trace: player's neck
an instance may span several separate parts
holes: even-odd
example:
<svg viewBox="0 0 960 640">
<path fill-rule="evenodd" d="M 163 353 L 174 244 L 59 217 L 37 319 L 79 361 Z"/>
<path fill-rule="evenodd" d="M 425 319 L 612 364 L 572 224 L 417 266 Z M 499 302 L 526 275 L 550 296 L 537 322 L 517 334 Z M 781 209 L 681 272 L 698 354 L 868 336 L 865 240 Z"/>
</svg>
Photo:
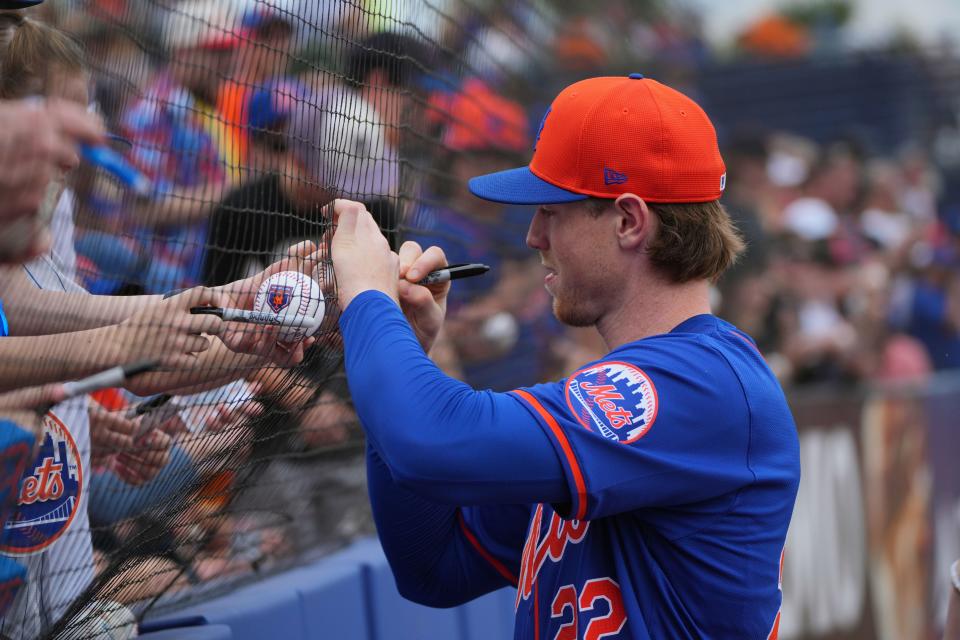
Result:
<svg viewBox="0 0 960 640">
<path fill-rule="evenodd" d="M 656 281 L 639 284 L 626 291 L 618 306 L 599 320 L 597 329 L 610 350 L 625 344 L 651 336 L 666 333 L 691 317 L 710 312 L 708 281 L 700 281 L 678 284 Z"/>
</svg>

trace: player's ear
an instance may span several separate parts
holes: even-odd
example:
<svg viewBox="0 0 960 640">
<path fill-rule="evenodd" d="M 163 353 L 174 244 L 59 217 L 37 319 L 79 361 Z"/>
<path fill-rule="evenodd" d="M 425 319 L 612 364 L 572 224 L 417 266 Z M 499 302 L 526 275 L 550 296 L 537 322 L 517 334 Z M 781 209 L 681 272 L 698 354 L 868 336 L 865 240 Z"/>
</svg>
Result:
<svg viewBox="0 0 960 640">
<path fill-rule="evenodd" d="M 657 218 L 653 211 L 649 208 L 645 201 L 635 194 L 627 193 L 618 197 L 615 202 L 615 206 L 618 216 L 617 236 L 621 248 L 628 250 L 637 250 L 646 245 L 656 232 Z"/>
</svg>

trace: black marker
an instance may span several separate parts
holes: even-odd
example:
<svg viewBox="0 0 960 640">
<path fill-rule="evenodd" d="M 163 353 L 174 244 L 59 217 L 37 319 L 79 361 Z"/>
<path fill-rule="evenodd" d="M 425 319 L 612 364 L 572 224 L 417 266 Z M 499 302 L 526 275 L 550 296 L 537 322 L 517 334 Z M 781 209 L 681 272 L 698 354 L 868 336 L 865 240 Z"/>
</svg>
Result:
<svg viewBox="0 0 960 640">
<path fill-rule="evenodd" d="M 322 320 L 314 317 L 300 314 L 288 315 L 237 309 L 213 307 L 190 307 L 190 313 L 196 315 L 215 315 L 227 321 L 286 327 L 311 329 L 320 324 Z"/>
<path fill-rule="evenodd" d="M 151 411 L 159 409 L 171 400 L 172 394 L 162 393 L 150 399 L 130 407 L 126 415 L 127 419 L 132 419 Z"/>
<path fill-rule="evenodd" d="M 416 283 L 423 286 L 448 282 L 454 280 L 482 275 L 489 271 L 490 267 L 487 265 L 474 263 L 450 265 L 432 272 Z"/>
<path fill-rule="evenodd" d="M 46 414 L 54 405 L 67 400 L 102 389 L 120 386 L 127 380 L 133 377 L 156 369 L 160 365 L 159 361 L 151 360 L 117 366 L 79 380 L 63 383 L 63 388 L 65 395 L 63 399 L 56 403 L 53 403 L 37 410 L 42 415 Z"/>
<path fill-rule="evenodd" d="M 181 408 L 175 401 L 171 401 L 173 396 L 166 393 L 162 393 L 150 399 L 130 407 L 124 416 L 131 421 L 143 415 L 142 420 L 138 423 L 132 435 L 134 441 L 139 441 L 141 437 L 154 428 L 165 422 L 176 414 Z"/>
<path fill-rule="evenodd" d="M 64 383 L 63 387 L 66 394 L 65 399 L 69 399 L 105 388 L 117 387 L 130 378 L 155 369 L 159 366 L 159 361 L 145 361 L 114 367 L 80 380 Z"/>
</svg>

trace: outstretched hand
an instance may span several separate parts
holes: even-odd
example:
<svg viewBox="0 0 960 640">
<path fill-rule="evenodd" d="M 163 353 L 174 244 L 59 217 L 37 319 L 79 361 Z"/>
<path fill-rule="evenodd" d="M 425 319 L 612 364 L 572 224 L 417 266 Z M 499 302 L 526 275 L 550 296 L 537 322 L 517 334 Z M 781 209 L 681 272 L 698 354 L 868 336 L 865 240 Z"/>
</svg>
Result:
<svg viewBox="0 0 960 640">
<path fill-rule="evenodd" d="M 123 322 L 103 329 L 106 333 L 104 343 L 105 349 L 110 349 L 109 363 L 118 362 L 134 362 L 144 360 L 159 360 L 162 366 L 173 370 L 188 369 L 194 365 L 198 354 L 211 346 L 207 336 L 221 334 L 225 324 L 215 316 L 190 314 L 189 309 L 194 306 L 222 306 L 227 300 L 214 289 L 195 287 L 172 297 L 148 305 Z"/>
<path fill-rule="evenodd" d="M 311 337 L 296 343 L 283 343 L 279 341 L 280 327 L 235 323 L 225 323 L 220 338 L 229 349 L 235 352 L 261 356 L 280 366 L 291 366 L 301 362 L 307 349 L 316 341 Z M 226 297 L 226 307 L 241 309 L 253 309 L 256 296 L 263 282 L 275 274 L 285 271 L 298 271 L 314 278 L 323 270 L 317 269 L 321 258 L 315 243 L 311 241 L 304 241 L 288 248 L 287 256 L 255 275 L 215 289 Z"/>
<path fill-rule="evenodd" d="M 27 388 L 0 394 L 0 419 L 10 420 L 22 428 L 31 432 L 35 438 L 35 449 L 43 441 L 42 412 L 48 407 L 64 400 L 67 394 L 61 383 L 47 385 Z"/>
</svg>

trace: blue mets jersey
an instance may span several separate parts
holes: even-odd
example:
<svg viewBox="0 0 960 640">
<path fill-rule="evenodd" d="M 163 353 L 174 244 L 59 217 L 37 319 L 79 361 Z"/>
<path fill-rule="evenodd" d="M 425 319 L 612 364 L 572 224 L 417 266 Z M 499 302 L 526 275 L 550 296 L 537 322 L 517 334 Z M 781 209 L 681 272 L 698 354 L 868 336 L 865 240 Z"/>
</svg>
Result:
<svg viewBox="0 0 960 640">
<path fill-rule="evenodd" d="M 668 333 L 625 344 L 561 381 L 499 394 L 473 392 L 428 369 L 422 358 L 407 353 L 412 336 L 392 338 L 389 305 L 364 293 L 366 312 L 348 307 L 343 321 L 348 377 L 371 442 L 370 491 L 381 539 L 404 595 L 430 604 L 450 605 L 510 583 L 517 587 L 516 640 L 627 638 L 776 638 L 779 621 L 781 556 L 799 481 L 799 448 L 795 425 L 781 389 L 750 339 L 734 327 L 710 314 L 692 317 Z M 381 335 L 354 349 L 357 325 L 350 310 L 365 316 Z M 370 366 L 380 385 L 369 411 L 357 393 L 366 384 L 363 369 Z M 401 389 L 395 400 L 385 389 L 389 384 Z M 411 513 L 427 525 L 416 532 Z M 513 460 L 519 450 L 527 462 Z"/>
</svg>

